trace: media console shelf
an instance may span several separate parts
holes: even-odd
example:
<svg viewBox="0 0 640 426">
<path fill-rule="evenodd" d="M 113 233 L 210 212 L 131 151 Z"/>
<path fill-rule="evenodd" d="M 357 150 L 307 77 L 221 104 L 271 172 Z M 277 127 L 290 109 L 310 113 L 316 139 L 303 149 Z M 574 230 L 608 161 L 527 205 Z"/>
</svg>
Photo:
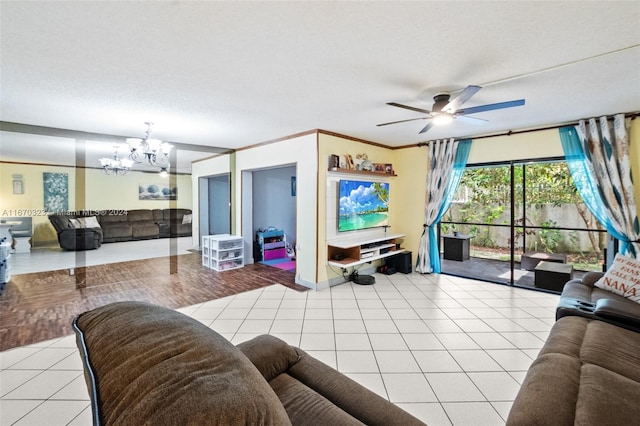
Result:
<svg viewBox="0 0 640 426">
<path fill-rule="evenodd" d="M 404 234 L 391 234 L 376 238 L 353 238 L 328 241 L 328 264 L 334 266 L 345 268 L 369 262 L 387 257 L 403 252 L 405 250 L 397 248 L 398 240 L 404 237 Z"/>
</svg>

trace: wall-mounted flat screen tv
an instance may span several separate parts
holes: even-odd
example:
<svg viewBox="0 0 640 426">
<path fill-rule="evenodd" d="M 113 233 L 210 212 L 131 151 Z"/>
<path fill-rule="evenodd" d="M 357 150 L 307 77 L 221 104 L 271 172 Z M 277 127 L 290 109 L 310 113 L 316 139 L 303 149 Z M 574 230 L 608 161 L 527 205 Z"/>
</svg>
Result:
<svg viewBox="0 0 640 426">
<path fill-rule="evenodd" d="M 389 222 L 388 217 L 389 187 L 389 183 L 385 182 L 375 182 L 355 180 L 340 180 L 339 185 L 339 199 L 338 232 L 352 231 L 376 227 L 388 226 Z"/>
</svg>

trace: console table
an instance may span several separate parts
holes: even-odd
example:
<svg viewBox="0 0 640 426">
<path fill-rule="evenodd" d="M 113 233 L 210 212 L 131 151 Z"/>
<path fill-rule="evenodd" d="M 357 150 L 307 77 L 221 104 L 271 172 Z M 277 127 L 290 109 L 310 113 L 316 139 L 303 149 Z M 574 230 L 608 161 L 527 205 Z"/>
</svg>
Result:
<svg viewBox="0 0 640 426">
<path fill-rule="evenodd" d="M 473 236 L 458 234 L 447 234 L 442 236 L 444 243 L 444 251 L 443 258 L 449 260 L 462 261 L 470 259 L 470 240 Z"/>
<path fill-rule="evenodd" d="M 339 267 L 345 268 L 395 255 L 405 251 L 397 247 L 397 240 L 403 238 L 405 234 L 391 234 L 385 236 L 373 238 L 352 238 L 340 240 L 333 240 L 328 242 L 328 264 Z"/>
</svg>

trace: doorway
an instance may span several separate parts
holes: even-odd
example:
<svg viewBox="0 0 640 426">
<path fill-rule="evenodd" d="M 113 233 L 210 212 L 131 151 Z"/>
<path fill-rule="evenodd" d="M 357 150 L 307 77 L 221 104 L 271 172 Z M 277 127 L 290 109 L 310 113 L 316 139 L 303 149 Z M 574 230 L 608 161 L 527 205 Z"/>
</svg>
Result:
<svg viewBox="0 0 640 426">
<path fill-rule="evenodd" d="M 230 173 L 225 173 L 220 175 L 204 177 L 199 178 L 200 210 L 200 242 L 203 235 L 228 234 L 231 232 L 231 190 Z"/>
<path fill-rule="evenodd" d="M 278 268 L 295 272 L 295 250 L 297 218 L 296 189 L 296 164 L 249 171 L 244 171 L 242 175 L 242 226 L 246 250 L 251 237 L 251 250 L 244 253 L 252 253 L 253 262 L 261 262 Z"/>
</svg>

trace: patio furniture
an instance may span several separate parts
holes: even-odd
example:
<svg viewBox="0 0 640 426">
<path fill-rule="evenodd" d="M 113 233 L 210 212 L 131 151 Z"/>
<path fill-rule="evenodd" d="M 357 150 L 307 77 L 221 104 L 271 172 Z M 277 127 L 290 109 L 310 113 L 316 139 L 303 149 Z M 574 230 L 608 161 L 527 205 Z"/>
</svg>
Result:
<svg viewBox="0 0 640 426">
<path fill-rule="evenodd" d="M 542 261 L 535 267 L 534 274 L 534 283 L 535 287 L 561 292 L 565 284 L 569 281 L 573 279 L 573 265 L 569 265 L 550 261 Z"/>
<path fill-rule="evenodd" d="M 567 263 L 567 254 L 557 253 L 559 254 L 553 253 L 529 252 L 525 252 L 521 257 L 521 269 L 529 271 L 534 271 L 537 265 L 542 261 L 562 263 Z"/>
<path fill-rule="evenodd" d="M 443 258 L 449 260 L 462 261 L 470 259 L 470 240 L 473 236 L 458 234 L 447 234 L 443 235 L 444 247 L 444 251 Z"/>
</svg>

